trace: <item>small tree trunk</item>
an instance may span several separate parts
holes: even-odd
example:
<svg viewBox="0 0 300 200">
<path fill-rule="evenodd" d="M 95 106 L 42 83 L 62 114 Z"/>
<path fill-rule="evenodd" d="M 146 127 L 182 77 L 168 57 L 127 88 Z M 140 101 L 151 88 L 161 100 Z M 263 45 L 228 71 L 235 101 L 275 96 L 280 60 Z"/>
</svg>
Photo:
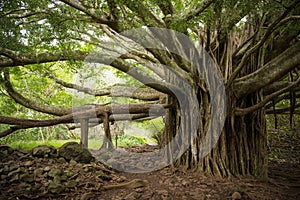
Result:
<svg viewBox="0 0 300 200">
<path fill-rule="evenodd" d="M 113 149 L 112 139 L 110 131 L 109 118 L 109 114 L 105 112 L 104 114 L 103 112 L 103 124 L 105 136 L 103 140 L 103 142 L 101 148 L 102 149 Z"/>
<path fill-rule="evenodd" d="M 81 135 L 80 144 L 84 146 L 82 147 L 88 148 L 88 127 L 89 119 L 82 119 L 80 120 L 81 130 Z"/>
</svg>

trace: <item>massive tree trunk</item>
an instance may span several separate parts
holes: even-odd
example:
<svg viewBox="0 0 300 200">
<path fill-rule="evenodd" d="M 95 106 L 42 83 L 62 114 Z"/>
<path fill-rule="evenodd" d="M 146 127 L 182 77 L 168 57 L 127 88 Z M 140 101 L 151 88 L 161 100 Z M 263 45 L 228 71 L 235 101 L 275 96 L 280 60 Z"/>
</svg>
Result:
<svg viewBox="0 0 300 200">
<path fill-rule="evenodd" d="M 298 65 L 300 61 L 297 59 L 299 52 L 299 43 L 296 43 L 276 58 L 265 64 L 261 62 L 261 51 L 249 57 L 249 62 L 246 63 L 239 73 L 241 77 L 251 76 L 251 79 L 245 79 L 252 82 L 242 81 L 243 79 L 237 79 L 231 86 L 227 85 L 226 89 L 227 101 L 227 112 L 224 129 L 217 142 L 210 152 L 206 155 L 204 148 L 207 148 L 204 143 L 205 138 L 209 130 L 210 123 L 213 123 L 212 129 L 217 129 L 216 120 L 211 118 L 213 110 L 212 101 L 215 94 L 210 90 L 203 89 L 200 75 L 194 77 L 194 88 L 197 98 L 200 112 L 199 127 L 197 131 L 197 137 L 191 142 L 191 146 L 188 150 L 176 163 L 178 165 L 184 165 L 188 168 L 193 168 L 210 175 L 228 176 L 245 175 L 253 175 L 259 177 L 266 178 L 268 161 L 267 146 L 266 124 L 264 104 L 269 101 L 270 96 L 264 96 L 263 87 L 271 84 L 276 80 L 280 79 L 285 76 L 286 72 Z M 190 113 L 180 113 L 180 108 L 168 114 L 173 116 L 167 122 L 163 144 L 167 144 L 172 139 L 171 134 L 174 138 L 176 134 L 183 134 L 182 140 L 187 140 L 191 138 L 186 137 L 192 130 L 191 123 L 192 113 L 197 111 L 190 108 Z M 296 87 L 299 80 L 290 84 L 283 88 Z M 279 90 L 278 94 L 273 92 L 272 97 L 280 94 L 285 90 Z M 279 70 L 274 70 L 271 66 L 281 66 Z M 268 75 L 264 69 L 273 69 Z M 288 58 L 290 62 L 282 62 Z M 259 81 L 261 78 L 263 74 L 264 80 Z M 236 90 L 240 87 L 243 91 Z M 214 145 L 213 140 L 210 145 Z M 220 112 L 220 116 L 224 113 Z M 173 126 L 173 130 L 169 129 Z"/>
<path fill-rule="evenodd" d="M 266 133 L 265 114 L 263 108 L 249 114 L 241 116 L 236 116 L 234 112 L 235 107 L 251 106 L 257 103 L 261 98 L 259 93 L 252 94 L 240 99 L 236 99 L 230 92 L 227 92 L 228 101 L 227 106 L 228 109 L 224 128 L 217 142 L 208 155 L 202 155 L 204 151 L 203 148 L 208 148 L 203 145 L 205 137 L 209 128 L 211 109 L 209 93 L 199 89 L 198 98 L 199 107 L 201 112 L 199 126 L 197 133 L 198 137 L 191 142 L 191 146 L 186 153 L 182 155 L 180 159 L 176 161 L 176 166 L 183 165 L 187 168 L 192 168 L 208 175 L 230 176 L 241 175 L 252 175 L 260 177 L 267 177 L 267 164 Z M 166 123 L 166 129 L 162 138 L 162 145 L 168 145 L 175 135 L 181 130 L 181 134 L 186 135 L 187 131 L 191 131 L 190 122 L 190 118 L 192 113 L 188 113 L 184 116 L 180 113 L 180 109 L 173 109 L 167 112 Z M 181 139 L 190 139 L 183 135 Z M 168 156 L 172 156 L 170 152 Z M 169 158 L 174 160 L 176 158 Z"/>
</svg>

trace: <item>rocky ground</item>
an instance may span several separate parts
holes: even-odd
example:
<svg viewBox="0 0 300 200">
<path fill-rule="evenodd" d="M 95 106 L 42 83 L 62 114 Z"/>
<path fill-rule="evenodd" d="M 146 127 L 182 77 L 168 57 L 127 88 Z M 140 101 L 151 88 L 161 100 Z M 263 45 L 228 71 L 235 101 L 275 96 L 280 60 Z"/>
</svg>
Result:
<svg viewBox="0 0 300 200">
<path fill-rule="evenodd" d="M 121 199 L 131 200 L 138 199 L 194 199 L 198 200 L 205 199 L 273 199 L 300 199 L 300 175 L 299 162 L 290 163 L 282 161 L 274 161 L 270 162 L 270 177 L 269 181 L 261 181 L 251 177 L 233 178 L 229 180 L 215 177 L 208 177 L 192 171 L 186 171 L 169 167 L 150 173 L 137 173 L 137 174 L 117 172 L 113 171 L 94 159 L 92 155 L 86 150 L 81 148 L 77 143 L 68 143 L 58 150 L 52 147 L 46 146 L 37 147 L 32 150 L 28 151 L 17 149 L 13 149 L 7 146 L 0 146 L 0 199 L 66 199 L 70 200 L 105 199 L 112 199 L 116 200 Z M 149 150 L 153 151 L 153 147 L 146 146 L 144 147 L 132 147 L 129 151 L 142 152 Z"/>
</svg>

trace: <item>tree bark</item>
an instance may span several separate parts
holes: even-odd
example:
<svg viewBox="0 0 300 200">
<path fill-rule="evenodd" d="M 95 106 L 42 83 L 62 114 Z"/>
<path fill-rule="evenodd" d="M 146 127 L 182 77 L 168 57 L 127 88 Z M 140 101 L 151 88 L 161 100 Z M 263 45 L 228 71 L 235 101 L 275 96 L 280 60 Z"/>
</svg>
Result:
<svg viewBox="0 0 300 200">
<path fill-rule="evenodd" d="M 80 119 L 81 130 L 81 134 L 80 143 L 83 147 L 88 148 L 88 132 L 89 128 L 88 123 L 89 123 L 89 119 L 82 119 L 81 121 Z"/>
<path fill-rule="evenodd" d="M 267 165 L 268 157 L 266 145 L 267 139 L 265 121 L 265 113 L 263 109 L 260 109 L 255 112 L 242 116 L 235 116 L 233 112 L 228 113 L 225 123 L 225 127 L 217 143 L 209 154 L 204 157 L 200 153 L 203 147 L 204 136 L 208 129 L 210 118 L 209 94 L 202 94 L 200 99 L 198 99 L 201 107 L 201 120 L 198 132 L 198 139 L 193 141 L 192 145 L 188 150 L 175 164 L 177 166 L 185 166 L 185 168 L 196 169 L 200 172 L 205 174 L 226 177 L 242 175 L 251 175 L 264 178 L 267 178 Z M 163 144 L 168 144 L 178 131 L 173 128 L 180 128 L 177 120 L 175 120 L 178 115 L 173 113 L 173 120 L 167 120 L 166 129 L 163 139 Z M 235 106 L 240 104 L 249 103 L 249 97 L 243 99 L 238 101 L 231 96 L 232 104 L 230 101 L 229 107 Z M 188 128 L 189 124 L 189 121 L 186 117 L 183 127 L 184 131 L 192 131 Z M 252 98 L 256 98 L 254 94 Z M 175 123 L 176 125 L 171 125 Z"/>
</svg>

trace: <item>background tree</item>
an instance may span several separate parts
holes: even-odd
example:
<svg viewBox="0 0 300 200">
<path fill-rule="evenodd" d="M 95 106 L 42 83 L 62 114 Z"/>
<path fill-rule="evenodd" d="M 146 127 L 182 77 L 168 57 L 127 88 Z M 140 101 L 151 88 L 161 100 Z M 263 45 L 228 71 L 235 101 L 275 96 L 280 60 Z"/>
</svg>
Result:
<svg viewBox="0 0 300 200">
<path fill-rule="evenodd" d="M 52 101 L 52 97 L 47 95 L 46 88 L 39 90 L 39 94 L 34 95 L 34 91 L 23 90 L 24 74 L 37 76 L 49 83 L 99 96 L 112 96 L 111 88 L 87 88 L 73 83 L 66 77 L 61 77 L 59 72 L 51 65 L 61 68 L 64 72 L 77 73 L 90 51 L 102 49 L 114 53 L 118 50 L 106 42 L 125 30 L 143 27 L 156 27 L 172 29 L 188 35 L 206 49 L 217 65 L 226 87 L 227 101 L 227 113 L 225 125 L 221 137 L 211 153 L 203 158 L 199 154 L 204 135 L 209 126 L 211 109 L 211 99 L 202 75 L 195 72 L 190 63 L 169 51 L 146 49 L 142 51 L 131 51 L 116 59 L 110 66 L 126 73 L 136 69 L 130 76 L 139 81 L 144 82 L 147 87 L 137 90 L 132 98 L 148 101 L 158 100 L 167 95 L 167 103 L 176 107 L 168 108 L 166 130 L 163 137 L 163 144 L 168 144 L 169 140 L 181 129 L 183 134 L 191 129 L 187 118 L 183 127 L 179 123 L 185 115 L 179 112 L 179 106 L 174 96 L 163 84 L 149 84 L 149 80 L 156 80 L 160 76 L 159 83 L 174 84 L 176 77 L 161 72 L 160 68 L 151 67 L 148 71 L 142 66 L 154 66 L 150 64 L 165 64 L 188 80 L 197 96 L 200 109 L 200 126 L 197 132 L 199 136 L 189 149 L 176 163 L 191 168 L 214 175 L 228 176 L 242 174 L 248 174 L 265 177 L 267 173 L 267 161 L 265 113 L 278 113 L 275 104 L 286 98 L 291 99 L 289 108 L 292 117 L 299 107 L 296 100 L 299 95 L 299 68 L 300 60 L 299 23 L 300 1 L 228 1 L 220 0 L 186 1 L 174 0 L 160 1 L 156 0 L 138 1 L 123 0 L 91 1 L 78 0 L 42 1 L 35 2 L 23 0 L 1 2 L 1 42 L 0 53 L 1 81 L 6 94 L 16 102 L 32 110 L 61 117 L 45 120 L 35 120 L 15 119 L 5 116 L 0 117 L 0 123 L 14 125 L 0 133 L 1 137 L 7 135 L 18 129 L 74 122 L 71 107 L 59 107 L 59 101 Z M 133 104 L 131 112 L 144 115 L 135 118 L 144 117 L 151 107 L 147 104 L 142 106 Z M 118 95 L 128 97 L 130 86 L 120 88 Z M 99 116 L 103 116 L 103 107 L 99 106 Z M 105 64 L 104 60 L 98 60 L 99 64 Z M 40 95 L 45 101 L 39 99 Z"/>
</svg>

